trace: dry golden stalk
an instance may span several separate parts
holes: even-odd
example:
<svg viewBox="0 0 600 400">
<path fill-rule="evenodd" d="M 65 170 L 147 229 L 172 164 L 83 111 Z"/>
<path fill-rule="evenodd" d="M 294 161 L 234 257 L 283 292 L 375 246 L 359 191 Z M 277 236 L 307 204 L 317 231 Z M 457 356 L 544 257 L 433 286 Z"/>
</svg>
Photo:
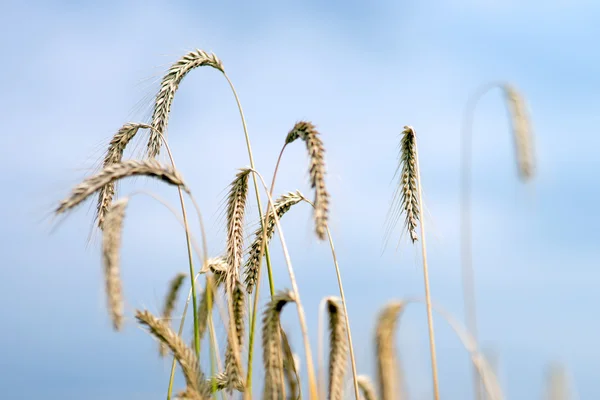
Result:
<svg viewBox="0 0 600 400">
<path fill-rule="evenodd" d="M 179 336 L 164 322 L 155 317 L 148 310 L 142 311 L 137 310 L 136 313 L 136 318 L 140 324 L 145 325 L 149 328 L 151 334 L 170 349 L 181 368 L 186 382 L 187 387 L 197 392 L 203 396 L 206 392 L 207 388 L 204 382 L 204 377 L 200 369 L 198 360 L 193 350 L 187 346 L 180 336 Z"/>
<path fill-rule="evenodd" d="M 267 244 L 263 243 L 263 231 L 261 226 L 255 232 L 255 237 L 248 251 L 248 257 L 244 267 L 245 282 L 247 292 L 251 294 L 256 283 L 260 262 L 261 246 L 268 246 L 268 241 L 272 238 L 276 226 L 274 214 L 275 215 L 280 219 L 292 206 L 303 200 L 303 196 L 298 192 L 289 192 L 278 199 L 274 204 L 275 214 L 270 209 L 266 216 L 266 232 Z"/>
<path fill-rule="evenodd" d="M 395 339 L 395 335 L 397 327 L 398 319 L 405 306 L 403 302 L 392 302 L 385 307 L 379 314 L 377 323 L 376 332 L 377 373 L 378 374 L 379 392 L 382 400 L 394 400 L 400 398 L 400 390 L 397 384 L 400 377 L 398 362 L 396 358 Z"/>
<path fill-rule="evenodd" d="M 129 200 L 125 198 L 114 203 L 110 206 L 106 215 L 105 224 L 106 228 L 103 233 L 103 258 L 105 282 L 108 305 L 114 329 L 118 331 L 122 329 L 123 311 L 123 304 L 122 285 L 120 275 L 120 252 L 122 227 L 126 208 Z"/>
<path fill-rule="evenodd" d="M 169 285 L 169 289 L 166 296 L 164 305 L 163 310 L 162 318 L 166 323 L 170 323 L 173 311 L 174 311 L 178 293 L 187 275 L 184 273 L 178 273 L 171 281 Z M 161 357 L 165 357 L 167 349 L 165 345 L 161 343 L 159 349 L 159 353 Z"/>
<path fill-rule="evenodd" d="M 265 378 L 262 400 L 282 400 L 284 391 L 282 345 L 280 331 L 280 315 L 283 308 L 288 302 L 295 302 L 294 294 L 290 291 L 279 291 L 268 304 L 263 317 L 262 337 L 263 357 L 263 362 L 265 374 Z"/>
<path fill-rule="evenodd" d="M 503 87 L 505 92 L 507 105 L 511 118 L 510 118 L 515 141 L 517 168 L 521 179 L 525 181 L 530 180 L 534 174 L 535 164 L 533 148 L 533 136 L 524 98 L 520 94 L 515 87 L 506 83 Z"/>
<path fill-rule="evenodd" d="M 315 225 L 316 233 L 319 239 L 325 240 L 329 208 L 329 195 L 326 188 L 325 181 L 325 174 L 324 147 L 318 131 L 312 123 L 307 121 L 299 121 L 286 136 L 285 145 L 289 144 L 299 138 L 305 141 L 310 158 L 309 171 L 311 183 L 311 187 L 315 189 L 314 212 Z"/>
<path fill-rule="evenodd" d="M 103 164 L 103 169 L 113 164 L 121 162 L 125 148 L 131 140 L 137 133 L 140 128 L 148 129 L 151 126 L 141 123 L 125 123 L 113 137 L 106 152 Z M 99 227 L 102 228 L 105 216 L 109 206 L 112 202 L 115 192 L 115 182 L 111 182 L 101 188 L 99 192 L 98 199 L 96 219 Z"/>
<path fill-rule="evenodd" d="M 161 180 L 173 185 L 179 186 L 188 191 L 182 178 L 176 170 L 170 167 L 164 166 L 153 160 L 148 161 L 130 160 L 125 161 L 113 164 L 105 168 L 95 175 L 88 178 L 74 188 L 69 197 L 61 201 L 54 213 L 61 214 L 72 209 L 88 198 L 88 197 L 108 184 L 123 178 L 133 176 L 150 176 Z"/>
<path fill-rule="evenodd" d="M 162 142 L 161 135 L 165 136 L 170 111 L 174 96 L 182 80 L 192 69 L 203 66 L 209 66 L 218 70 L 224 73 L 223 65 L 216 55 L 198 49 L 188 53 L 171 66 L 169 70 L 162 80 L 160 89 L 156 97 L 152 119 L 152 129 L 147 147 L 147 153 L 150 158 L 155 158 L 159 154 Z"/>
<path fill-rule="evenodd" d="M 342 400 L 343 396 L 343 387 L 344 379 L 347 367 L 348 343 L 348 336 L 347 336 L 343 309 L 340 304 L 338 298 L 331 297 L 326 300 L 327 309 L 329 316 L 330 346 L 329 361 L 329 400 Z"/>
<path fill-rule="evenodd" d="M 377 400 L 375 389 L 373 384 L 369 377 L 362 375 L 357 378 L 359 387 L 364 397 L 364 400 Z"/>
</svg>

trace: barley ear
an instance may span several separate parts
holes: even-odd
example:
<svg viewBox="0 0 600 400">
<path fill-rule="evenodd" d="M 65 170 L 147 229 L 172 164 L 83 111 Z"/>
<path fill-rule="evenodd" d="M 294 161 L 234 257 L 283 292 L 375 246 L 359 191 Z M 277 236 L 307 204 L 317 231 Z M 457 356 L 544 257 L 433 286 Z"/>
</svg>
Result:
<svg viewBox="0 0 600 400">
<path fill-rule="evenodd" d="M 235 179 L 230 186 L 230 191 L 228 196 L 227 213 L 227 256 L 226 261 L 229 267 L 227 289 L 228 294 L 232 292 L 239 276 L 239 272 L 242 262 L 244 246 L 244 221 L 248 190 L 248 181 L 251 169 L 247 168 L 240 170 Z"/>
<path fill-rule="evenodd" d="M 275 214 L 279 220 L 293 206 L 304 199 L 299 192 L 289 192 L 275 201 L 274 205 L 275 213 L 270 209 L 266 217 L 265 227 L 267 243 L 263 243 L 263 231 L 261 225 L 255 232 L 254 239 L 250 246 L 248 253 L 247 260 L 244 266 L 244 277 L 247 291 L 250 295 L 252 293 L 257 280 L 260 261 L 261 250 L 263 246 L 267 246 L 275 231 L 276 224 L 275 219 Z"/>
<path fill-rule="evenodd" d="M 318 238 L 325 241 L 329 209 L 329 195 L 326 188 L 325 181 L 325 174 L 324 147 L 318 131 L 312 123 L 307 121 L 299 121 L 289 132 L 285 141 L 286 145 L 295 141 L 296 139 L 301 138 L 306 144 L 310 159 L 309 170 L 311 186 L 315 190 L 314 211 L 315 227 Z"/>
<path fill-rule="evenodd" d="M 533 176 L 535 172 L 535 166 L 533 137 L 530 120 L 526 107 L 525 100 L 513 85 L 505 84 L 503 87 L 509 112 L 515 143 L 517 166 L 520 178 L 524 181 L 530 180 Z"/>
<path fill-rule="evenodd" d="M 393 400 L 400 399 L 399 385 L 397 385 L 400 375 L 398 362 L 396 357 L 395 336 L 399 317 L 404 309 L 405 304 L 401 302 L 394 302 L 387 305 L 379 314 L 377 323 L 376 332 L 377 376 L 378 374 L 379 393 L 382 400 Z"/>
<path fill-rule="evenodd" d="M 163 308 L 162 318 L 166 323 L 170 323 L 175 306 L 178 294 L 181 287 L 187 275 L 184 273 L 178 273 L 171 281 L 169 285 L 169 289 L 166 296 Z M 165 357 L 167 349 L 165 345 L 161 343 L 159 349 L 159 353 L 161 357 Z"/>
<path fill-rule="evenodd" d="M 102 247 L 105 282 L 106 292 L 109 310 L 113 324 L 113 328 L 118 331 L 122 329 L 123 313 L 123 305 L 122 284 L 120 276 L 120 254 L 122 229 L 125 212 L 129 199 L 125 198 L 113 203 L 109 208 L 105 220 L 105 229 L 103 233 Z"/>
<path fill-rule="evenodd" d="M 230 329 L 226 354 L 226 377 L 227 381 L 226 386 L 229 390 L 235 389 L 244 392 L 244 375 L 241 361 L 242 357 L 242 351 L 244 343 L 245 327 L 245 308 L 246 304 L 245 291 L 241 283 L 242 282 L 236 281 L 231 297 L 233 316 L 232 316 L 235 329 L 235 335 Z M 232 345 L 232 340 L 236 340 L 236 345 Z"/>
<path fill-rule="evenodd" d="M 118 131 L 111 140 L 104 158 L 103 165 L 103 169 L 113 164 L 121 162 L 125 148 L 141 128 L 150 128 L 149 125 L 141 123 L 125 123 Z M 103 186 L 99 191 L 96 214 L 96 218 L 99 228 L 102 228 L 105 216 L 112 201 L 115 194 L 115 183 L 111 182 Z"/>
<path fill-rule="evenodd" d="M 283 328 L 280 331 L 282 341 L 283 353 L 283 370 L 285 379 L 289 392 L 288 399 L 295 400 L 301 398 L 300 378 L 297 364 L 298 360 L 293 353 L 286 334 Z"/>
<path fill-rule="evenodd" d="M 326 304 L 329 317 L 330 344 L 329 363 L 329 400 L 343 400 L 343 387 L 347 366 L 348 344 L 343 308 L 341 307 L 339 298 L 331 297 L 327 299 Z"/>
<path fill-rule="evenodd" d="M 216 55 L 198 49 L 188 53 L 171 66 L 167 73 L 162 79 L 160 89 L 156 97 L 151 125 L 152 129 L 147 147 L 147 153 L 150 158 L 156 158 L 159 154 L 162 142 L 161 136 L 166 136 L 167 125 L 172 103 L 176 92 L 183 78 L 192 70 L 198 67 L 204 66 L 208 66 L 224 72 L 223 65 Z"/>
<path fill-rule="evenodd" d="M 263 356 L 263 363 L 265 374 L 262 400 L 282 400 L 284 392 L 283 363 L 282 347 L 280 329 L 280 315 L 283 308 L 288 302 L 296 302 L 292 291 L 287 290 L 278 292 L 268 304 L 263 316 L 262 338 Z"/>
<path fill-rule="evenodd" d="M 571 397 L 569 393 L 567 374 L 564 367 L 560 365 L 551 365 L 547 368 L 545 380 L 545 399 L 550 400 L 569 400 Z"/>
<path fill-rule="evenodd" d="M 358 384 L 361 391 L 365 400 L 377 400 L 376 392 L 373 384 L 370 378 L 364 375 L 362 375 L 357 377 Z"/>
</svg>

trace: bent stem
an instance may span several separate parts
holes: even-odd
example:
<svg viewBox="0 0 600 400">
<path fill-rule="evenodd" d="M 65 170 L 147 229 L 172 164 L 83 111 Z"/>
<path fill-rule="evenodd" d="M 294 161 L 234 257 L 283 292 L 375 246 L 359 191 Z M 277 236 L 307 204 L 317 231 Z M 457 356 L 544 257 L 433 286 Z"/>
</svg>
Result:
<svg viewBox="0 0 600 400">
<path fill-rule="evenodd" d="M 307 369 L 309 392 L 309 399 L 313 400 L 317 400 L 318 396 L 315 375 L 313 360 L 308 336 L 308 332 L 304 310 L 300 299 L 300 295 L 291 261 L 283 232 L 275 208 L 274 202 L 266 184 L 260 173 L 252 169 L 253 174 L 255 174 L 259 177 L 268 196 L 268 208 L 273 211 L 275 224 L 277 229 L 281 244 L 293 291 L 296 302 L 298 315 L 305 348 L 305 354 L 307 365 Z"/>
<path fill-rule="evenodd" d="M 436 353 L 435 340 L 432 313 L 428 268 L 425 234 L 424 217 L 419 218 L 421 233 L 421 242 L 424 280 L 425 292 L 427 307 L 427 313 L 429 336 L 429 341 L 431 357 L 434 398 L 435 400 L 439 400 L 439 388 L 437 368 Z M 421 177 L 419 163 L 419 155 L 416 137 L 415 140 L 415 162 L 416 168 L 419 203 L 423 208 Z"/>
</svg>

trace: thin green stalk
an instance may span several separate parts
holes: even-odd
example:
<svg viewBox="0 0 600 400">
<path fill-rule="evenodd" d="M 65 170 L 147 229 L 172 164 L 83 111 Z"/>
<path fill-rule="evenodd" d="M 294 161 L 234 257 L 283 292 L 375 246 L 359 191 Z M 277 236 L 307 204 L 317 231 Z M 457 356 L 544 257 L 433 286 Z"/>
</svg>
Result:
<svg viewBox="0 0 600 400">
<path fill-rule="evenodd" d="M 435 341 L 433 322 L 430 292 L 428 270 L 426 244 L 425 234 L 424 217 L 419 218 L 421 231 L 421 243 L 423 264 L 424 282 L 427 307 L 427 313 L 431 359 L 434 396 L 434 400 L 439 400 L 439 387 L 437 367 Z M 419 204 L 423 208 L 421 177 L 419 163 L 418 147 L 416 137 L 415 139 L 415 158 Z"/>
</svg>

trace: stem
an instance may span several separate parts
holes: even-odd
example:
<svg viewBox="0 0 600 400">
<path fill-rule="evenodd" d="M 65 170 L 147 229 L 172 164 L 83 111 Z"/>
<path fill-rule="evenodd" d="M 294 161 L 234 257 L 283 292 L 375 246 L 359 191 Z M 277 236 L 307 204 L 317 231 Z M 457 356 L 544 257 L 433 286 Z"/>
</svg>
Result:
<svg viewBox="0 0 600 400">
<path fill-rule="evenodd" d="M 307 365 L 308 382 L 310 395 L 309 400 L 317 400 L 318 396 L 312 354 L 308 337 L 308 332 L 304 310 L 300 298 L 300 294 L 295 277 L 291 261 L 279 219 L 275 210 L 274 203 L 271 196 L 268 192 L 269 209 L 273 210 L 274 218 L 280 240 L 292 287 L 297 306 L 297 310 L 303 338 L 305 350 L 305 354 Z M 253 173 L 259 177 L 266 191 L 267 189 L 266 183 L 258 171 L 253 170 Z"/>
<path fill-rule="evenodd" d="M 421 243 L 423 264 L 424 282 L 425 290 L 429 337 L 429 341 L 431 357 L 434 398 L 435 400 L 439 400 L 439 388 L 437 368 L 436 354 L 434 330 L 433 323 L 431 301 L 429 282 L 427 258 L 424 219 L 422 214 L 420 219 L 421 237 Z M 416 135 L 415 137 L 415 160 L 417 175 L 418 196 L 419 196 L 418 201 L 422 209 L 423 205 L 420 169 Z"/>
<path fill-rule="evenodd" d="M 474 272 L 472 258 L 472 234 L 471 201 L 471 185 L 472 143 L 473 139 L 472 130 L 473 116 L 476 104 L 484 94 L 495 87 L 502 87 L 502 82 L 492 82 L 481 87 L 468 101 L 463 122 L 461 141 L 461 179 L 460 183 L 461 209 L 461 255 L 463 296 L 466 324 L 475 341 L 478 342 L 478 337 Z M 473 389 L 477 400 L 482 400 L 482 391 L 478 370 L 473 366 Z"/>
<path fill-rule="evenodd" d="M 248 365 L 246 388 L 244 395 L 245 397 L 250 393 L 252 385 L 252 369 L 253 349 L 255 329 L 255 322 L 256 306 L 259 293 L 262 262 L 262 255 L 259 261 L 258 272 L 254 303 L 255 307 L 252 316 L 251 328 L 249 342 Z M 249 159 L 250 167 L 255 171 L 255 167 L 251 145 L 244 114 L 238 95 L 232 82 L 223 70 L 223 75 L 229 84 L 235 98 L 237 104 L 241 119 L 245 136 Z M 265 245 L 265 256 L 269 282 L 270 293 L 272 298 L 275 294 L 275 290 L 270 256 L 269 247 Z M 252 174 L 260 220 L 263 231 L 265 230 L 265 222 L 263 218 L 262 206 L 256 176 Z"/>
</svg>

